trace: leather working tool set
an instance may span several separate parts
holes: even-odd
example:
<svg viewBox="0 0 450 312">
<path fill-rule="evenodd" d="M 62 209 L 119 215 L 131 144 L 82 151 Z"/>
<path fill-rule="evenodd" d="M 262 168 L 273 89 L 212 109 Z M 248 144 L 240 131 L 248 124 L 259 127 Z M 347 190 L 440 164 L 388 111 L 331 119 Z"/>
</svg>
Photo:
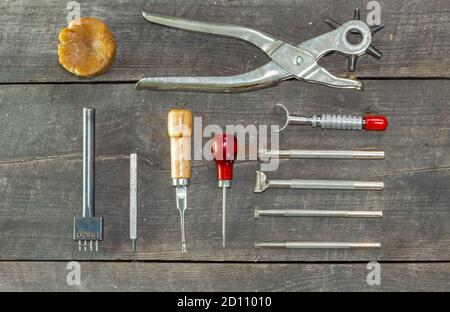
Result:
<svg viewBox="0 0 450 312">
<path fill-rule="evenodd" d="M 272 60 L 265 65 L 247 73 L 228 77 L 156 77 L 141 79 L 135 89 L 175 90 L 215 92 L 234 92 L 249 91 L 274 86 L 280 81 L 288 79 L 297 79 L 337 88 L 362 90 L 362 83 L 354 78 L 342 78 L 334 76 L 318 64 L 319 59 L 333 51 L 349 56 L 349 70 L 354 71 L 358 57 L 367 53 L 380 59 L 382 55 L 371 43 L 373 34 L 382 29 L 383 25 L 369 27 L 366 23 L 360 20 L 359 10 L 355 9 L 353 19 L 341 25 L 329 18 L 327 22 L 334 30 L 295 46 L 276 39 L 270 35 L 257 30 L 233 25 L 196 21 L 147 12 L 143 12 L 144 18 L 153 23 L 181 29 L 238 38 L 254 45 L 264 51 Z M 83 217 L 74 219 L 74 240 L 78 241 L 80 251 L 98 250 L 98 242 L 103 239 L 103 219 L 94 216 L 94 204 L 95 110 L 84 108 L 83 114 Z M 168 136 L 170 140 L 171 168 L 172 184 L 175 188 L 177 209 L 180 213 L 182 252 L 187 251 L 184 219 L 187 206 L 187 189 L 191 175 L 190 160 L 193 117 L 191 111 L 186 109 L 171 109 L 168 114 Z M 294 116 L 281 104 L 276 104 L 286 113 L 286 123 L 277 131 L 282 131 L 290 124 L 307 125 L 324 129 L 343 130 L 369 130 L 384 131 L 388 125 L 385 116 L 358 116 L 327 114 L 307 116 Z M 358 190 L 383 190 L 384 182 L 364 181 L 299 179 L 281 180 L 268 179 L 265 172 L 256 171 L 255 193 L 260 193 L 272 188 Z M 222 212 L 222 244 L 225 249 L 226 225 L 226 189 L 230 187 L 233 174 L 233 165 L 237 152 L 237 139 L 233 134 L 215 135 L 212 141 L 211 151 L 217 167 L 218 186 L 223 189 Z M 364 150 L 262 150 L 258 151 L 258 159 L 261 163 L 274 158 L 294 159 L 298 158 L 353 159 L 385 159 L 384 151 Z M 266 216 L 305 217 L 382 217 L 382 211 L 314 210 L 297 210 L 262 209 L 255 207 L 255 218 Z M 255 248 L 381 248 L 381 243 L 347 242 L 256 242 Z M 132 242 L 132 251 L 136 251 L 137 231 L 137 154 L 130 154 L 130 238 Z M 358 36 L 359 42 L 350 42 L 351 36 Z"/>
</svg>

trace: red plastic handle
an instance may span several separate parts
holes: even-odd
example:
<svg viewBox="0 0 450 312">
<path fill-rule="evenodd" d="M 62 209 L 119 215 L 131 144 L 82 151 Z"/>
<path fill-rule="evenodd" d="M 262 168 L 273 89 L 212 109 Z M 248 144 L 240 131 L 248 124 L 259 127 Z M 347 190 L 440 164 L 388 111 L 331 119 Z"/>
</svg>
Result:
<svg viewBox="0 0 450 312">
<path fill-rule="evenodd" d="M 388 126 L 388 121 L 385 116 L 381 115 L 375 116 L 370 115 L 366 115 L 365 120 L 365 130 L 376 131 L 384 131 Z"/>
<path fill-rule="evenodd" d="M 237 139 L 235 135 L 227 134 L 222 135 L 216 135 L 213 139 L 211 149 L 215 162 L 217 166 L 217 174 L 218 180 L 232 180 L 233 174 L 233 163 L 236 157 L 237 153 Z"/>
</svg>

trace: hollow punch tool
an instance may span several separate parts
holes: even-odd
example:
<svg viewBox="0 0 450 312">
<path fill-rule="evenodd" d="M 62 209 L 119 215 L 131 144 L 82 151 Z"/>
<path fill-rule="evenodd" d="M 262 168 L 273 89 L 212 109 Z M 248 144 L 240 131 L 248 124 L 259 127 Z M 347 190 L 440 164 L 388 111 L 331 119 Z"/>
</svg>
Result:
<svg viewBox="0 0 450 312">
<path fill-rule="evenodd" d="M 326 217 L 359 218 L 379 218 L 383 215 L 382 211 L 363 211 L 341 210 L 314 210 L 292 209 L 267 209 L 263 210 L 256 207 L 254 216 L 257 220 L 260 216 L 275 217 Z"/>
<path fill-rule="evenodd" d="M 130 239 L 132 244 L 131 247 L 132 252 L 136 252 L 137 234 L 137 208 L 138 204 L 137 191 L 138 186 L 137 171 L 137 162 L 138 158 L 136 153 L 132 153 L 130 156 Z"/>
<path fill-rule="evenodd" d="M 255 244 L 255 248 L 270 248 L 293 249 L 364 249 L 381 248 L 381 243 L 370 243 L 372 242 L 365 243 L 357 242 L 359 243 L 345 242 L 257 242 Z"/>
<path fill-rule="evenodd" d="M 221 134 L 214 137 L 211 147 L 211 151 L 217 167 L 218 187 L 222 187 L 222 245 L 225 249 L 226 237 L 226 191 L 231 185 L 231 181 L 233 177 L 233 164 L 237 154 L 237 139 L 235 135 L 229 134 Z"/>
<path fill-rule="evenodd" d="M 270 150 L 262 149 L 258 151 L 258 159 L 262 162 L 267 162 L 273 159 L 342 159 L 365 160 L 380 160 L 385 159 L 385 152 L 381 150 L 310 150 L 306 149 L 290 150 Z"/>
<path fill-rule="evenodd" d="M 187 208 L 187 188 L 191 174 L 190 164 L 191 154 L 192 119 L 192 111 L 185 109 L 171 109 L 168 114 L 168 133 L 170 140 L 171 166 L 171 172 L 172 184 L 176 189 L 176 198 L 177 208 L 180 214 L 182 253 L 187 252 L 185 233 L 185 212 Z"/>
<path fill-rule="evenodd" d="M 309 116 L 291 115 L 285 106 L 279 103 L 275 105 L 286 113 L 286 120 L 283 126 L 274 132 L 280 132 L 287 128 L 287 126 L 291 124 L 300 125 L 308 125 L 314 128 L 318 127 L 323 129 L 340 130 L 351 130 L 360 131 L 364 130 L 369 131 L 384 131 L 388 125 L 388 119 L 383 115 L 374 115 L 366 114 L 364 117 L 360 115 L 350 115 L 328 114 L 315 115 Z"/>
<path fill-rule="evenodd" d="M 355 9 L 353 19 L 341 25 L 329 18 L 327 22 L 334 30 L 304 42 L 296 46 L 275 38 L 269 34 L 250 28 L 235 25 L 210 22 L 198 21 L 143 11 L 143 16 L 147 21 L 157 24 L 180 29 L 235 38 L 245 41 L 257 47 L 267 54 L 271 61 L 261 67 L 240 75 L 219 77 L 151 77 L 140 80 L 136 85 L 136 89 L 146 89 L 169 90 L 223 92 L 233 92 L 250 91 L 276 85 L 281 81 L 289 79 L 296 79 L 337 88 L 355 89 L 362 90 L 362 82 L 354 78 L 350 79 L 335 76 L 318 64 L 318 60 L 334 51 L 349 57 L 349 70 L 354 70 L 357 58 L 367 53 L 380 59 L 382 55 L 372 44 L 372 35 L 377 31 L 383 28 L 383 25 L 370 27 L 359 18 L 359 10 Z M 359 41 L 350 40 L 351 36 L 359 36 Z"/>
<path fill-rule="evenodd" d="M 98 242 L 103 239 L 103 219 L 100 217 L 95 217 L 95 132 L 95 110 L 91 108 L 83 108 L 83 206 L 82 217 L 74 217 L 74 224 L 73 239 L 78 241 L 79 251 L 94 251 L 94 241 L 95 243 L 95 251 L 98 251 Z"/>
<path fill-rule="evenodd" d="M 336 180 L 324 180 L 302 179 L 278 180 L 269 180 L 265 174 L 260 171 L 256 171 L 256 179 L 254 191 L 255 193 L 259 193 L 263 192 L 269 188 L 280 188 L 303 189 L 313 189 L 358 190 L 384 190 L 384 182 L 366 181 Z"/>
</svg>

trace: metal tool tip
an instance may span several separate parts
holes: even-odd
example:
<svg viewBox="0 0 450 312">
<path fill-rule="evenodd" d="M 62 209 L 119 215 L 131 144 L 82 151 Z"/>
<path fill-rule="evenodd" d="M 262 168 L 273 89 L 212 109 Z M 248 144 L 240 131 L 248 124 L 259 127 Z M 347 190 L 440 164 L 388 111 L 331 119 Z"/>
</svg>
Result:
<svg viewBox="0 0 450 312">
<path fill-rule="evenodd" d="M 136 240 L 132 240 L 132 244 L 131 247 L 133 248 L 131 248 L 133 253 L 137 252 L 136 251 Z"/>
<path fill-rule="evenodd" d="M 256 171 L 256 178 L 254 192 L 256 193 L 260 193 L 266 190 L 268 186 L 267 183 L 267 179 L 266 175 L 262 172 L 260 171 Z"/>
<path fill-rule="evenodd" d="M 331 18 L 327 18 L 325 21 L 328 25 L 334 29 L 336 29 L 340 27 L 341 25 L 332 19 Z"/>
<path fill-rule="evenodd" d="M 353 16 L 353 20 L 360 20 L 360 10 L 359 8 L 355 8 L 354 11 Z"/>
<path fill-rule="evenodd" d="M 383 29 L 384 29 L 385 25 L 383 24 L 378 25 L 370 26 L 370 31 L 371 29 L 372 34 L 374 34 L 379 31 Z"/>
<path fill-rule="evenodd" d="M 275 133 L 278 133 L 284 130 L 289 124 L 290 116 L 289 112 L 285 106 L 277 102 L 276 107 L 282 109 L 284 111 L 286 118 L 286 120 L 284 124 L 281 128 L 274 130 Z"/>
<path fill-rule="evenodd" d="M 141 88 L 141 84 L 142 80 L 140 80 L 136 83 L 135 88 L 136 90 L 140 90 Z"/>
<path fill-rule="evenodd" d="M 373 45 L 369 45 L 369 46 L 365 52 L 377 59 L 379 59 L 383 58 L 383 53 L 375 47 Z"/>
<path fill-rule="evenodd" d="M 182 253 L 186 253 L 187 251 L 186 243 L 184 241 L 182 244 L 182 250 L 181 248 Z"/>
<path fill-rule="evenodd" d="M 358 81 L 358 83 L 355 88 L 357 89 L 355 90 L 362 91 L 364 88 L 364 84 L 360 81 Z"/>
<path fill-rule="evenodd" d="M 257 207 L 255 207 L 254 216 L 255 219 L 258 219 L 259 217 L 259 208 Z"/>
<path fill-rule="evenodd" d="M 350 55 L 349 62 L 349 71 L 354 72 L 356 69 L 357 57 L 356 55 L 352 55 L 351 57 Z"/>
</svg>

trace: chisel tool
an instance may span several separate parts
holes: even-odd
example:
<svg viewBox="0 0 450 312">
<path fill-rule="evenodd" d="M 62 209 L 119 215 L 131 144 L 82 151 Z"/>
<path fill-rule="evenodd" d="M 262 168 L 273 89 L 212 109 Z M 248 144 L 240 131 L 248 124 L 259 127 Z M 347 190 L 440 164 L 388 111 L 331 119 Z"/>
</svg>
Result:
<svg viewBox="0 0 450 312">
<path fill-rule="evenodd" d="M 211 146 L 211 150 L 217 167 L 218 187 L 221 187 L 223 190 L 222 207 L 222 242 L 223 248 L 225 248 L 226 234 L 226 189 L 231 186 L 231 181 L 233 177 L 233 163 L 236 157 L 237 153 L 237 140 L 236 136 L 229 134 L 223 135 L 216 135 Z"/>
<path fill-rule="evenodd" d="M 168 114 L 168 134 L 170 138 L 171 170 L 172 185 L 176 188 L 176 195 L 177 207 L 180 213 L 182 253 L 186 253 L 185 224 L 184 218 L 187 207 L 187 188 L 191 174 L 190 167 L 191 151 L 192 119 L 192 111 L 185 109 L 171 109 Z"/>
<path fill-rule="evenodd" d="M 82 217 L 74 217 L 74 226 L 73 239 L 78 241 L 80 252 L 84 246 L 84 251 L 88 251 L 88 246 L 91 253 L 94 249 L 93 245 L 95 241 L 95 250 L 98 251 L 98 242 L 103 239 L 103 219 L 100 217 L 94 217 L 95 211 L 95 110 L 91 108 L 83 108 L 83 212 Z"/>
</svg>

